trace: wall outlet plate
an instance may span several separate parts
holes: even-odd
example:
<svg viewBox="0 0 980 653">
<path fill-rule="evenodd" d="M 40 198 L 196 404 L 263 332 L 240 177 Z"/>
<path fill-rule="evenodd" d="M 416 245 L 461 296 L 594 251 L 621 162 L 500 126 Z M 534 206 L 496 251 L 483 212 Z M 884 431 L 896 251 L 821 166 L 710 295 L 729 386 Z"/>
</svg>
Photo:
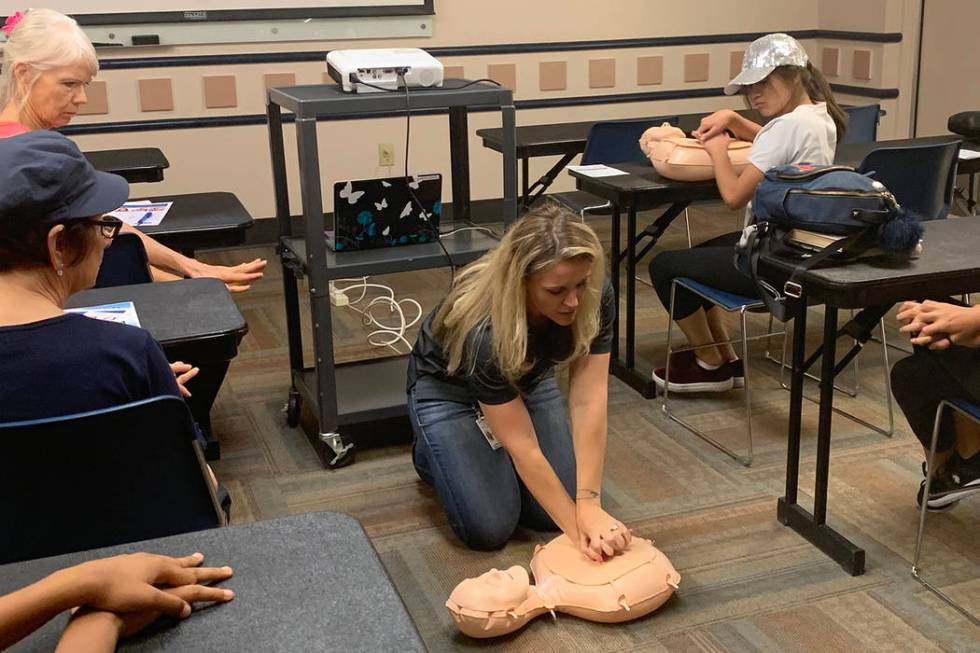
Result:
<svg viewBox="0 0 980 653">
<path fill-rule="evenodd" d="M 394 145 L 390 143 L 380 143 L 378 146 L 378 165 L 381 167 L 390 167 L 395 165 Z"/>
</svg>

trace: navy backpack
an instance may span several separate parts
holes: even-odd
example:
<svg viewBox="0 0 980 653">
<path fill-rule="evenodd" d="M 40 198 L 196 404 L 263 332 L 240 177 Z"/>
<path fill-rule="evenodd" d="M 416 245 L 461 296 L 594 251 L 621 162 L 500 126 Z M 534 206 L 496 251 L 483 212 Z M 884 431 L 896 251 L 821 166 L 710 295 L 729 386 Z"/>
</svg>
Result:
<svg viewBox="0 0 980 653">
<path fill-rule="evenodd" d="M 761 296 L 774 316 L 783 322 L 793 316 L 787 303 L 802 296 L 800 279 L 807 270 L 819 264 L 847 260 L 871 253 L 908 259 L 916 253 L 923 230 L 918 217 L 900 207 L 891 193 L 880 183 L 845 166 L 804 164 L 778 166 L 768 170 L 755 192 L 752 204 L 755 223 L 747 227 L 736 249 L 736 267 L 753 279 Z M 758 276 L 758 259 L 768 253 L 797 258 L 801 260 L 780 290 Z"/>
</svg>

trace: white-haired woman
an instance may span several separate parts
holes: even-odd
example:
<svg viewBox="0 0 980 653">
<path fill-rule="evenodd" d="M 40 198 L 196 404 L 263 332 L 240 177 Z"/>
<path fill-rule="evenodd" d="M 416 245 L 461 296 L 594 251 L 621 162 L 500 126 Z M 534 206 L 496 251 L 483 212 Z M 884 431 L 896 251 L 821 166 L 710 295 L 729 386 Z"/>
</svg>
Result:
<svg viewBox="0 0 980 653">
<path fill-rule="evenodd" d="M 50 9 L 33 9 L 9 16 L 3 28 L 8 41 L 4 44 L 0 80 L 0 139 L 33 130 L 58 128 L 67 125 L 87 101 L 86 88 L 100 68 L 92 43 L 72 18 Z M 267 261 L 258 259 L 232 267 L 206 264 L 169 249 L 128 224 L 122 231 L 137 234 L 142 240 L 156 278 L 191 277 L 215 277 L 223 280 L 231 291 L 246 291 L 252 282 L 262 277 Z"/>
<path fill-rule="evenodd" d="M 420 478 L 434 486 L 456 535 L 470 548 L 493 549 L 504 545 L 519 524 L 539 530 L 553 530 L 556 525 L 594 561 L 627 548 L 630 540 L 629 528 L 601 509 L 601 484 L 607 433 L 608 368 L 615 308 L 611 287 L 604 283 L 604 256 L 598 237 L 577 215 L 550 203 L 529 213 L 510 227 L 497 247 L 459 274 L 447 298 L 424 321 L 409 361 L 408 404 L 415 436 L 413 459 Z M 558 365 L 568 365 L 570 375 L 567 411 L 553 373 Z"/>
</svg>

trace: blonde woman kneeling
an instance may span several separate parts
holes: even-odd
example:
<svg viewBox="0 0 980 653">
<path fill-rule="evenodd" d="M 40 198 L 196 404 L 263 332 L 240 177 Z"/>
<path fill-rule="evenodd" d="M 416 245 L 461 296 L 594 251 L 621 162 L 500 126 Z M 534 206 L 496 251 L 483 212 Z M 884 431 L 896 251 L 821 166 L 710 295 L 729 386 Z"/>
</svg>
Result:
<svg viewBox="0 0 980 653">
<path fill-rule="evenodd" d="M 418 475 L 435 488 L 454 532 L 469 547 L 481 550 L 502 547 L 519 525 L 541 530 L 562 529 L 591 559 L 600 560 L 629 546 L 630 529 L 601 508 L 601 483 L 607 435 L 608 368 L 615 306 L 611 289 L 604 281 L 604 255 L 596 234 L 573 213 L 548 204 L 512 224 L 497 248 L 461 272 L 444 302 L 424 320 L 410 359 L 408 377 L 408 407 L 415 435 L 413 458 Z M 553 372 L 558 364 L 570 367 L 570 385 L 567 411 Z"/>
</svg>

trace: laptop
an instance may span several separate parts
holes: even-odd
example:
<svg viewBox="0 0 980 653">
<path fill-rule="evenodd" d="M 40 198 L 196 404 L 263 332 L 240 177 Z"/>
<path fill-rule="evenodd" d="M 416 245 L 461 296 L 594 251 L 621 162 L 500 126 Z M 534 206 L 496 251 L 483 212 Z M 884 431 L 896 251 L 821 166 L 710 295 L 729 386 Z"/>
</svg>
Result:
<svg viewBox="0 0 980 653">
<path fill-rule="evenodd" d="M 342 181 L 334 183 L 334 230 L 327 230 L 327 244 L 334 251 L 349 251 L 433 242 L 439 238 L 442 178 L 440 173 L 374 179 Z"/>
</svg>

